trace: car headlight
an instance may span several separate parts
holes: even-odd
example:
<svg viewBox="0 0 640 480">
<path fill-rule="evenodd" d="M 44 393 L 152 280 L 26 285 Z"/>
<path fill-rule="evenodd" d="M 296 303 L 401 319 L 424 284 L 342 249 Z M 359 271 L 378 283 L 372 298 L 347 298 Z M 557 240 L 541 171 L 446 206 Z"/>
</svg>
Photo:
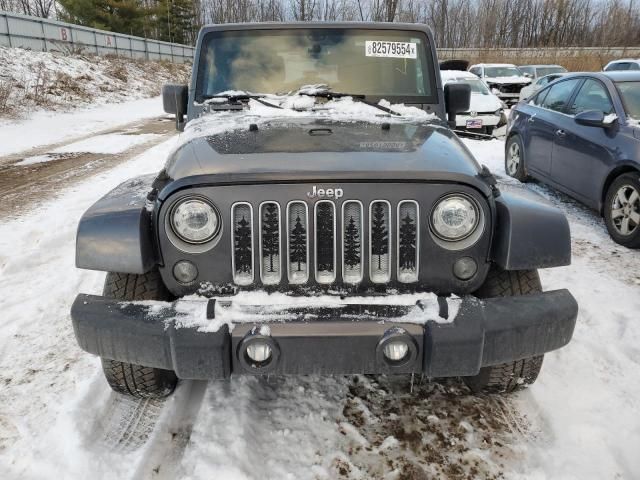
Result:
<svg viewBox="0 0 640 480">
<path fill-rule="evenodd" d="M 435 206 L 432 211 L 431 218 L 431 226 L 435 235 L 444 240 L 449 241 L 456 241 L 464 239 L 473 233 L 478 226 L 480 217 L 478 208 L 474 201 L 461 194 L 452 194 L 441 199 Z"/>
<path fill-rule="evenodd" d="M 501 108 L 497 110 L 494 113 L 495 116 L 501 116 L 503 112 L 503 109 Z"/>
<path fill-rule="evenodd" d="M 204 243 L 210 240 L 215 236 L 219 229 L 220 223 L 220 218 L 216 209 L 208 202 L 200 198 L 186 198 L 175 205 L 172 210 L 171 219 L 171 226 L 175 234 L 182 240 L 189 243 L 196 244 Z"/>
</svg>

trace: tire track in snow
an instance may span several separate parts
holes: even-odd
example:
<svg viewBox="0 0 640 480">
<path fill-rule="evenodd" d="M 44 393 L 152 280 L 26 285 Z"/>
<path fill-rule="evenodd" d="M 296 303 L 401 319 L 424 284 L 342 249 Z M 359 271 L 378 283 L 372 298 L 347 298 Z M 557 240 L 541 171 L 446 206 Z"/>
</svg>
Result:
<svg viewBox="0 0 640 480">
<path fill-rule="evenodd" d="M 167 400 L 167 405 L 158 423 L 156 430 L 147 446 L 148 454 L 144 456 L 132 478 L 137 479 L 145 479 L 172 480 L 180 477 L 179 472 L 180 462 L 189 443 L 196 419 L 200 410 L 208 382 L 202 381 L 182 381 L 172 397 Z"/>
<path fill-rule="evenodd" d="M 164 408 L 165 400 L 151 399 L 137 399 L 111 392 L 109 400 L 103 411 L 97 415 L 100 420 L 97 421 L 99 426 L 96 436 L 98 443 L 111 450 L 126 453 L 134 451 L 146 444 Z"/>
</svg>

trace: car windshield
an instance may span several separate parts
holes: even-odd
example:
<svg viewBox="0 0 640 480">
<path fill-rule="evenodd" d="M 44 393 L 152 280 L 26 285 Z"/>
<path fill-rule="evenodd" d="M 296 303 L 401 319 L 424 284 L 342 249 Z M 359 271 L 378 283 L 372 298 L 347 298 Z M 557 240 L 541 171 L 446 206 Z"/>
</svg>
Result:
<svg viewBox="0 0 640 480">
<path fill-rule="evenodd" d="M 457 83 L 468 84 L 471 88 L 471 93 L 475 93 L 479 94 L 488 95 L 490 94 L 489 90 L 484 82 L 479 79 L 470 79 L 464 78 L 466 79 L 456 79 L 446 83 Z"/>
<path fill-rule="evenodd" d="M 558 73 L 564 73 L 568 71 L 564 68 L 559 66 L 556 66 L 552 67 L 537 67 L 536 69 L 538 78 L 539 77 L 546 76 L 546 75 Z"/>
<path fill-rule="evenodd" d="M 617 82 L 616 85 L 621 97 L 624 108 L 627 115 L 635 120 L 640 120 L 640 81 L 633 81 L 631 82 Z"/>
<path fill-rule="evenodd" d="M 515 67 L 501 66 L 503 67 L 485 67 L 485 77 L 509 77 L 522 76 L 522 72 Z"/>
<path fill-rule="evenodd" d="M 342 92 L 419 103 L 434 103 L 436 94 L 433 63 L 427 36 L 420 32 L 396 30 L 314 28 L 300 29 L 222 31 L 208 33 L 203 39 L 199 62 L 195 100 L 200 102 L 214 95 L 230 91 L 274 94 L 294 91 L 305 85 L 327 84 L 336 92 Z"/>
</svg>

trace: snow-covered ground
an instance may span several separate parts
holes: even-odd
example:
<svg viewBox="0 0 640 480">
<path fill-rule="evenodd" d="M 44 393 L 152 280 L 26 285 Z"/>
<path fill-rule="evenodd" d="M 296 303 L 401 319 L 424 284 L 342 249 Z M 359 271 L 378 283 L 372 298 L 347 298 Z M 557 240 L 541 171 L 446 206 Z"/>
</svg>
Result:
<svg viewBox="0 0 640 480">
<path fill-rule="evenodd" d="M 0 119 L 0 157 L 17 153 L 45 145 L 55 144 L 69 140 L 78 140 L 90 134 L 128 124 L 135 121 L 156 117 L 163 114 L 161 96 L 127 102 L 104 105 L 98 105 L 64 113 L 47 111 L 34 112 L 29 118 L 21 120 L 6 120 Z"/>
<path fill-rule="evenodd" d="M 99 197 L 129 177 L 158 171 L 167 152 L 178 143 L 175 137 L 124 163 L 82 182 L 66 186 L 55 200 L 17 219 L 0 222 L 0 471 L 3 479 L 97 478 L 274 479 L 382 478 L 635 479 L 640 471 L 640 293 L 640 254 L 613 244 L 597 215 L 564 196 L 536 183 L 525 187 L 504 177 L 502 141 L 465 141 L 478 158 L 499 175 L 502 188 L 532 188 L 563 209 L 569 217 L 573 235 L 574 258 L 571 266 L 541 271 L 545 289 L 569 287 L 581 306 L 575 337 L 567 347 L 547 355 L 539 381 L 526 391 L 507 397 L 477 397 L 469 395 L 458 380 L 412 384 L 410 378 L 336 377 L 239 378 L 217 382 L 182 382 L 168 401 L 132 401 L 111 393 L 103 380 L 98 360 L 80 351 L 74 340 L 69 314 L 70 305 L 77 292 L 100 293 L 105 274 L 74 269 L 75 230 L 81 214 Z M 105 139 L 95 138 L 96 150 Z"/>
</svg>

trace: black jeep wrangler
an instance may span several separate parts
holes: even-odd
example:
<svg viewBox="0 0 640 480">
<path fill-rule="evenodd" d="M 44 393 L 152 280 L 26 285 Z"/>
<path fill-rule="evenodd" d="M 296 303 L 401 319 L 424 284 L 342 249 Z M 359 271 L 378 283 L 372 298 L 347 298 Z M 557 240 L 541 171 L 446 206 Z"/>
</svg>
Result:
<svg viewBox="0 0 640 480">
<path fill-rule="evenodd" d="M 349 23 L 213 25 L 200 31 L 191 85 L 164 87 L 164 105 L 183 132 L 160 174 L 127 181 L 93 205 L 82 218 L 78 227 L 76 266 L 107 272 L 103 296 L 79 294 L 71 311 L 76 338 L 83 350 L 100 356 L 108 383 L 118 392 L 140 397 L 161 397 L 173 392 L 178 379 L 222 379 L 234 374 L 419 374 L 429 378 L 461 376 L 472 391 L 510 391 L 536 380 L 544 354 L 570 342 L 579 308 L 568 290 L 542 291 L 537 269 L 570 264 L 570 231 L 564 215 L 524 190 L 499 191 L 492 174 L 478 163 L 449 127 L 457 112 L 468 110 L 469 86 L 454 84 L 442 88 L 433 37 L 429 29 L 421 25 Z"/>
</svg>

